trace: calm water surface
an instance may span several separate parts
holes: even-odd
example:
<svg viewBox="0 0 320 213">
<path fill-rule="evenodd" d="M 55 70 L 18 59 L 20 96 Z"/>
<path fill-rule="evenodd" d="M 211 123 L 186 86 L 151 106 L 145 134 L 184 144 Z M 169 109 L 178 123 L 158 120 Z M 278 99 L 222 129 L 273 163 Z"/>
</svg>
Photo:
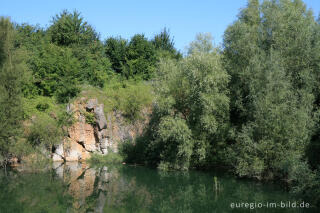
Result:
<svg viewBox="0 0 320 213">
<path fill-rule="evenodd" d="M 114 167 L 105 166 L 92 168 L 85 164 L 73 163 L 55 164 L 53 169 L 36 173 L 12 170 L 5 176 L 3 171 L 0 171 L 0 213 L 54 213 L 111 212 L 181 212 L 185 213 L 192 212 L 216 212 L 220 213 L 229 212 L 320 212 L 315 209 L 271 208 L 262 207 L 253 209 L 239 208 L 231 208 L 232 203 L 236 204 L 243 202 L 266 204 L 272 202 L 276 203 L 294 201 L 289 195 L 278 186 L 270 184 L 263 184 L 253 181 L 235 179 L 231 176 L 210 172 L 199 172 L 195 171 L 185 172 L 163 172 L 143 167 L 124 166 Z"/>
</svg>

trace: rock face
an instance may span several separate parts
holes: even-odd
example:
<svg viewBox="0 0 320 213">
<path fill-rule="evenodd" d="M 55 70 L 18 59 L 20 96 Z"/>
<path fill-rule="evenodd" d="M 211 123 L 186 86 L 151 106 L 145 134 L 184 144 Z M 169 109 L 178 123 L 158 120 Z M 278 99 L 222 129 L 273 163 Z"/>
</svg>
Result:
<svg viewBox="0 0 320 213">
<path fill-rule="evenodd" d="M 127 140 L 134 140 L 138 135 L 142 134 L 144 126 L 147 124 L 147 120 L 133 124 L 128 124 L 120 113 L 115 111 L 108 114 L 106 119 L 104 112 L 104 105 L 98 103 L 97 99 L 91 99 L 87 100 L 83 98 L 67 105 L 67 112 L 73 115 L 75 121 L 73 125 L 68 128 L 68 135 L 60 145 L 56 146 L 52 156 L 53 161 L 81 161 L 90 158 L 90 153 L 107 154 L 109 150 L 117 152 L 119 142 Z M 149 114 L 146 110 L 144 113 Z"/>
<path fill-rule="evenodd" d="M 99 130 L 100 131 L 107 128 L 107 123 L 104 113 L 104 109 L 102 108 L 104 108 L 103 104 L 99 104 L 101 105 L 97 105 L 94 109 L 94 113 L 96 121 L 97 126 Z"/>
</svg>

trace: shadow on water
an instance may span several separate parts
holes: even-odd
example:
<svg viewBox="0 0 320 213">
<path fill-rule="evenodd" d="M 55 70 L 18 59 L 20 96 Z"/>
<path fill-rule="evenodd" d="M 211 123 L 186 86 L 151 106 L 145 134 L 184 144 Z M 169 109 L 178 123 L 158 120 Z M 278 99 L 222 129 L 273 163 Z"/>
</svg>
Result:
<svg viewBox="0 0 320 213">
<path fill-rule="evenodd" d="M 276 185 L 268 184 L 245 180 L 239 180 L 227 175 L 217 172 L 200 172 L 196 171 L 184 172 L 162 172 L 144 167 L 122 166 L 110 166 L 90 167 L 86 164 L 74 163 L 54 164 L 53 169 L 41 172 L 34 173 L 22 171 L 10 170 L 7 177 L 0 172 L 0 213 L 39 212 L 66 212 L 70 213 L 77 212 L 177 212 L 248 212 L 250 208 L 231 208 L 231 203 L 235 206 L 240 203 L 252 203 L 256 205 L 250 212 L 319 212 L 315 209 L 271 208 L 264 207 L 258 208 L 258 203 L 265 205 L 269 202 L 276 203 L 294 201 L 289 195 Z"/>
</svg>

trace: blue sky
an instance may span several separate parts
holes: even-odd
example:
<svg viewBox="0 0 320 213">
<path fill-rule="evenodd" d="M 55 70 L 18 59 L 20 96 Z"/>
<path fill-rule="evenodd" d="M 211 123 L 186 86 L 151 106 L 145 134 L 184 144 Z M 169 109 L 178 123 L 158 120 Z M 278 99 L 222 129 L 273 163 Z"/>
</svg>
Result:
<svg viewBox="0 0 320 213">
<path fill-rule="evenodd" d="M 55 14 L 59 13 L 64 9 L 68 9 L 69 11 L 78 10 L 82 15 L 100 34 L 102 39 L 112 36 L 120 36 L 129 40 L 135 33 L 143 33 L 149 38 L 151 38 L 165 27 L 169 28 L 172 36 L 174 36 L 175 44 L 178 49 L 183 50 L 195 37 L 198 32 L 210 32 L 215 39 L 216 45 L 221 43 L 224 30 L 235 20 L 240 8 L 245 7 L 247 0 L 145 0 L 61 0 L 53 0 L 49 1 L 37 0 L 30 0 L 26 1 L 18 0 L 12 0 L 8 1 L 2 1 L 0 9 L 0 15 L 5 16 L 9 16 L 14 21 L 20 23 L 38 24 L 43 27 L 49 26 L 52 18 Z M 320 10 L 320 0 L 305 0 L 307 7 L 312 9 L 317 17 Z"/>
</svg>

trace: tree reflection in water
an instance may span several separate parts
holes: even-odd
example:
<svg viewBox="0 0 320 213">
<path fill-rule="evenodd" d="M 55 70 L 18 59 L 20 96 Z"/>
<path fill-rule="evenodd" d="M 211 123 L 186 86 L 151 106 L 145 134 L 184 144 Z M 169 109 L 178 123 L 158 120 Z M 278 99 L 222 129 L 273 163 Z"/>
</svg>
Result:
<svg viewBox="0 0 320 213">
<path fill-rule="evenodd" d="M 229 203 L 236 202 L 275 202 L 292 200 L 286 193 L 274 185 L 245 180 L 240 180 L 218 173 L 209 173 L 192 171 L 188 172 L 161 172 L 143 167 L 123 166 L 108 166 L 90 167 L 86 164 L 74 163 L 66 163 L 64 164 L 54 164 L 53 169 L 37 173 L 10 171 L 8 176 L 1 175 L 0 190 L 0 212 L 33 212 L 66 212 L 70 213 L 95 212 L 198 212 L 247 212 L 249 209 L 236 209 L 232 211 Z M 254 210 L 260 212 L 294 212 L 293 209 L 268 209 L 264 208 Z M 315 209 L 307 212 L 316 212 Z"/>
</svg>

